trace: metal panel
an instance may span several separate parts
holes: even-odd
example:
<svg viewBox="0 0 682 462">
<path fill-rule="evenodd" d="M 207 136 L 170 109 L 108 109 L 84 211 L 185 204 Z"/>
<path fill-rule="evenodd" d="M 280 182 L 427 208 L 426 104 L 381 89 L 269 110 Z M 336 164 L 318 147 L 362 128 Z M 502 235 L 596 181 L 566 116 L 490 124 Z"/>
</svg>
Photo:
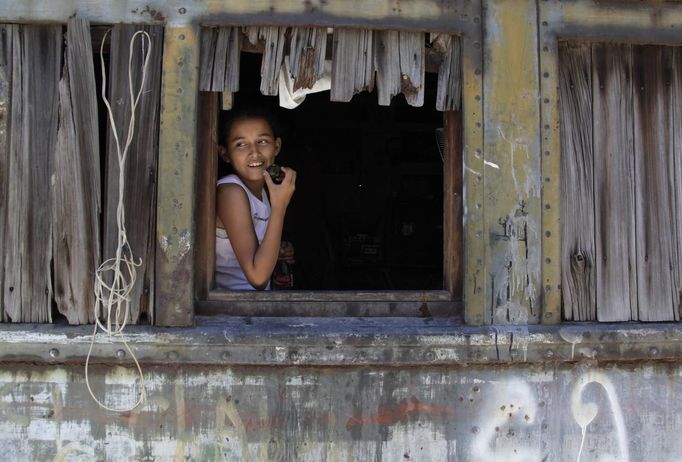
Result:
<svg viewBox="0 0 682 462">
<path fill-rule="evenodd" d="M 162 75 L 157 210 L 156 294 L 157 294 L 155 319 L 158 326 L 189 326 L 193 319 L 194 247 L 194 219 L 197 112 L 199 50 L 198 27 L 172 27 L 165 30 Z"/>
<path fill-rule="evenodd" d="M 540 117 L 537 96 L 539 86 L 537 49 L 536 4 L 530 0 L 488 2 L 486 13 L 486 29 L 485 130 L 485 148 L 484 161 L 480 168 L 485 171 L 486 280 L 485 284 L 486 322 L 496 324 L 530 324 L 539 322 L 542 297 L 540 274 L 541 268 L 541 240 L 540 235 L 541 213 L 540 195 L 541 189 L 538 121 Z"/>
</svg>

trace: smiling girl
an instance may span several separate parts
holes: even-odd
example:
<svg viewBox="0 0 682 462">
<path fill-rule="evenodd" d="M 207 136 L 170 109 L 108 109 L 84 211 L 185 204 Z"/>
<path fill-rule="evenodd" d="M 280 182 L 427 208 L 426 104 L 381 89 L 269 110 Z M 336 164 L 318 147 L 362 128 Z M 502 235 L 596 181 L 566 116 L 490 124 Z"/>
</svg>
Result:
<svg viewBox="0 0 682 462">
<path fill-rule="evenodd" d="M 265 170 L 273 163 L 281 148 L 282 140 L 278 135 L 271 115 L 261 109 L 233 110 L 223 127 L 224 145 L 219 147 L 220 157 L 230 164 L 234 172 L 218 180 L 216 203 L 216 288 L 232 290 L 258 290 L 269 289 L 270 278 L 277 262 L 285 213 L 295 188 L 296 172 L 290 168 L 282 167 L 285 175 L 281 184 L 275 184 Z"/>
</svg>

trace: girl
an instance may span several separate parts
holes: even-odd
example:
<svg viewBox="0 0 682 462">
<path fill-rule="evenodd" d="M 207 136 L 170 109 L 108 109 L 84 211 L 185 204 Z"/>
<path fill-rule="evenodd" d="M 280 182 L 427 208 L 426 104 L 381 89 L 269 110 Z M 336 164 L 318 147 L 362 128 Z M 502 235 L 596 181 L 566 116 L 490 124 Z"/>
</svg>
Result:
<svg viewBox="0 0 682 462">
<path fill-rule="evenodd" d="M 230 164 L 234 172 L 218 180 L 216 203 L 216 288 L 231 290 L 258 290 L 269 289 L 270 278 L 277 262 L 285 213 L 295 188 L 296 172 L 289 168 L 283 168 L 285 176 L 281 184 L 275 184 L 266 170 L 273 163 L 281 148 L 282 142 L 276 131 L 272 117 L 267 112 L 254 109 L 232 112 L 222 131 L 224 142 L 219 148 L 220 157 Z"/>
</svg>

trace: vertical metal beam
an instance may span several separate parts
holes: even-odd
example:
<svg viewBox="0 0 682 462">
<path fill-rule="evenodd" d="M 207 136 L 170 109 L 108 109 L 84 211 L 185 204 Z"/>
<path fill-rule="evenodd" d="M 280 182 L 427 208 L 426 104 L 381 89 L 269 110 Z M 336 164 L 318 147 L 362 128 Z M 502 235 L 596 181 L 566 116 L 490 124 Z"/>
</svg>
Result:
<svg viewBox="0 0 682 462">
<path fill-rule="evenodd" d="M 187 326 L 193 323 L 194 248 L 195 244 L 194 217 L 198 81 L 199 49 L 198 26 L 167 27 L 164 37 L 164 48 L 162 77 L 157 207 L 156 306 L 156 324 L 163 326 Z"/>
<path fill-rule="evenodd" d="M 476 168 L 484 171 L 486 267 L 485 295 L 486 311 L 486 322 L 497 324 L 525 324 L 538 322 L 542 303 L 541 278 L 541 180 L 539 132 L 537 30 L 536 2 L 532 0 L 491 0 L 486 6 L 485 77 L 485 146 L 484 163 Z"/>
<path fill-rule="evenodd" d="M 483 207 L 484 203 L 483 154 L 483 57 L 482 22 L 479 9 L 472 16 L 470 25 L 461 36 L 462 50 L 462 104 L 464 179 L 464 275 L 465 320 L 467 324 L 478 325 L 485 324 L 484 284 L 486 272 L 484 268 L 486 248 L 484 244 L 484 224 Z"/>
<path fill-rule="evenodd" d="M 561 322 L 561 251 L 560 218 L 560 145 L 558 40 L 549 27 L 551 9 L 547 8 L 544 2 L 539 2 L 539 48 L 541 137 L 542 193 L 542 281 L 544 301 L 541 322 L 547 324 L 555 324 Z"/>
</svg>

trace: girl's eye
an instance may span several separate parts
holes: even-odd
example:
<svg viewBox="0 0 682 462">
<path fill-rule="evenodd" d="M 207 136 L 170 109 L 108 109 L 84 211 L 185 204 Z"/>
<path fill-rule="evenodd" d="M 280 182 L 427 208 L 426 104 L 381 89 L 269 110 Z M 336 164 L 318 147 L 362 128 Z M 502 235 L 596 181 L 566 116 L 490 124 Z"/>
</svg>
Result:
<svg viewBox="0 0 682 462">
<path fill-rule="evenodd" d="M 267 144 L 268 144 L 268 140 L 266 139 L 261 139 L 263 140 L 259 140 L 258 143 L 262 145 Z"/>
</svg>

